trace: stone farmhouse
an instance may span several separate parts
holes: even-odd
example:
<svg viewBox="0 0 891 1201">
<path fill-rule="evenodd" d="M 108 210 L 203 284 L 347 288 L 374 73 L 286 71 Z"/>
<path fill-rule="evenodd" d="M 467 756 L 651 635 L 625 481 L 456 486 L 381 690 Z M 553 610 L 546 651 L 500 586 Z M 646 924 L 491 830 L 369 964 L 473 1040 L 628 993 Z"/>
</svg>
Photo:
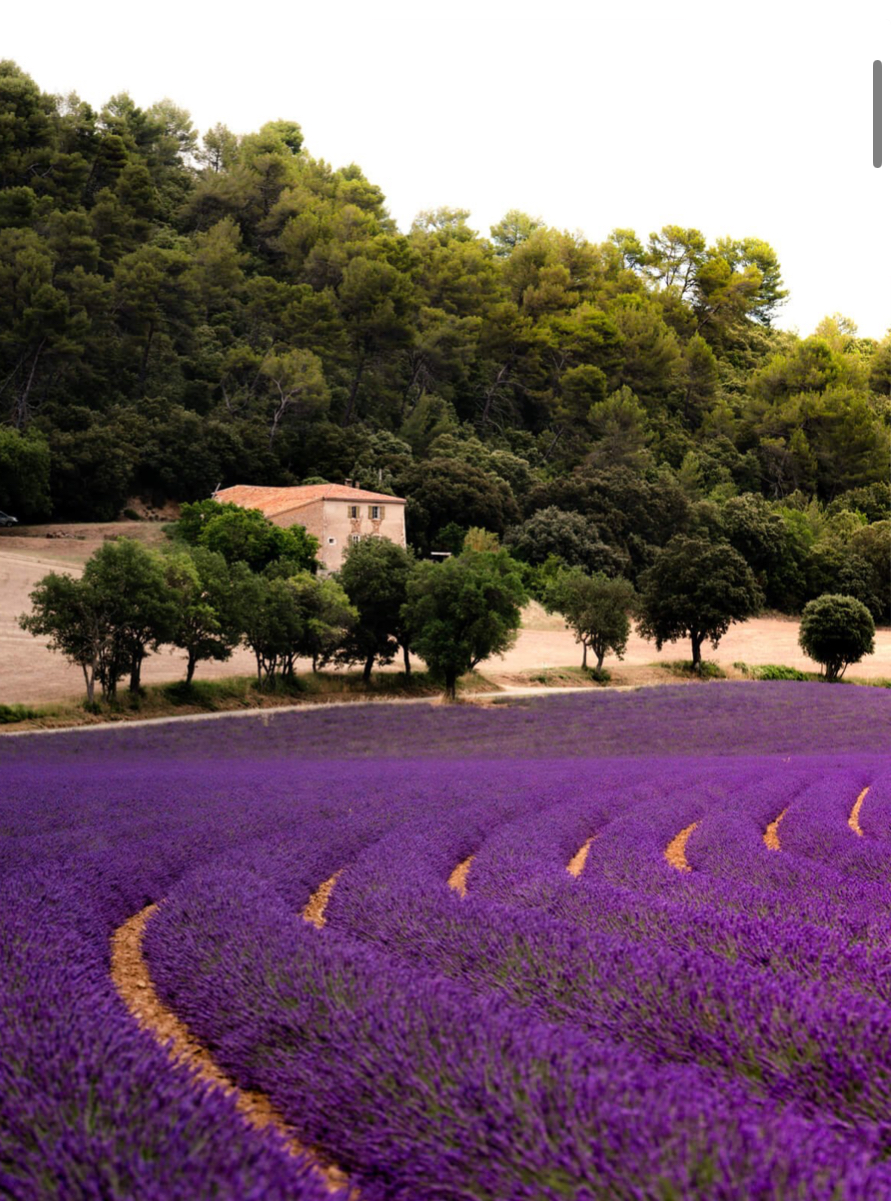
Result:
<svg viewBox="0 0 891 1201">
<path fill-rule="evenodd" d="M 337 570 L 341 565 L 346 546 L 366 536 L 384 537 L 402 546 L 406 545 L 404 499 L 346 485 L 316 484 L 288 487 L 268 487 L 237 485 L 217 491 L 213 496 L 216 501 L 259 510 L 272 522 L 283 527 L 300 524 L 321 543 L 318 556 L 325 570 Z"/>
</svg>

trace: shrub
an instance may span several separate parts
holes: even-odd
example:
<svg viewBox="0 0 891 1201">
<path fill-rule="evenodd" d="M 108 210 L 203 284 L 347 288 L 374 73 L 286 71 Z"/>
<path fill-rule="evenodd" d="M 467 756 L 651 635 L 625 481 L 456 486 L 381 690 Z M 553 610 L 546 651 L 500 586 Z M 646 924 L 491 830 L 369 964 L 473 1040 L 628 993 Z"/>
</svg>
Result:
<svg viewBox="0 0 891 1201">
<path fill-rule="evenodd" d="M 803 611 L 798 642 L 807 655 L 823 666 L 823 675 L 828 682 L 840 679 L 849 664 L 859 662 L 864 655 L 873 653 L 875 626 L 872 616 L 864 604 L 850 595 L 824 594 L 806 605 Z"/>
<path fill-rule="evenodd" d="M 806 673 L 794 668 L 786 666 L 769 664 L 759 666 L 753 669 L 754 678 L 761 680 L 782 680 L 805 681 L 809 678 Z"/>
<path fill-rule="evenodd" d="M 702 679 L 726 679 L 726 673 L 715 661 L 705 660 L 696 661 L 690 660 L 673 660 L 655 664 L 664 668 L 672 674 L 684 677 L 694 675 Z"/>
<path fill-rule="evenodd" d="M 0 725 L 5 724 L 11 724 L 31 719 L 41 717 L 41 711 L 22 705 L 12 705 L 0 704 Z"/>
</svg>

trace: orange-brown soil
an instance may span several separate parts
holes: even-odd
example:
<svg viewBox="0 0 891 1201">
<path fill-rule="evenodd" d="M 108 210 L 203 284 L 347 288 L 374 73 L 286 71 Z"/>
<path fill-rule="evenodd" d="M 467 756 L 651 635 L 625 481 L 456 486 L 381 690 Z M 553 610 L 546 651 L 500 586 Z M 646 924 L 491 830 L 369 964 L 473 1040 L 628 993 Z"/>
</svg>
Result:
<svg viewBox="0 0 891 1201">
<path fill-rule="evenodd" d="M 861 791 L 856 800 L 849 816 L 848 825 L 855 834 L 862 837 L 864 833 L 859 823 L 859 816 L 864 801 L 869 791 L 869 785 Z"/>
<path fill-rule="evenodd" d="M 326 922 L 325 911 L 333 889 L 343 869 L 341 869 L 324 882 L 311 896 L 302 913 L 303 918 L 318 929 L 323 928 Z"/>
<path fill-rule="evenodd" d="M 685 850 L 688 839 L 698 826 L 699 821 L 692 823 L 679 832 L 671 841 L 666 848 L 664 854 L 667 861 L 674 868 L 682 872 L 691 872 L 692 869 L 686 858 Z"/>
<path fill-rule="evenodd" d="M 781 846 L 778 833 L 779 826 L 788 811 L 787 806 L 778 816 L 775 820 L 768 824 L 763 836 L 763 840 L 768 849 L 775 851 L 781 850 Z"/>
<path fill-rule="evenodd" d="M 332 1193 L 348 1183 L 343 1173 L 335 1167 L 322 1164 L 315 1155 L 300 1143 L 294 1132 L 263 1094 L 239 1088 L 215 1063 L 209 1053 L 194 1037 L 189 1030 L 163 1002 L 155 990 L 142 950 L 142 942 L 147 923 L 157 910 L 158 905 L 149 905 L 127 921 L 113 933 L 111 947 L 111 976 L 118 993 L 139 1025 L 148 1031 L 159 1044 L 166 1047 L 173 1061 L 191 1068 L 196 1081 L 216 1087 L 233 1096 L 238 1110 L 249 1125 L 258 1130 L 274 1129 L 279 1135 L 288 1154 L 310 1160 Z"/>
<path fill-rule="evenodd" d="M 457 893 L 462 899 L 467 895 L 467 879 L 474 855 L 471 855 L 456 866 L 448 878 L 448 887 Z"/>
<path fill-rule="evenodd" d="M 590 847 L 597 835 L 588 838 L 582 845 L 569 862 L 567 866 L 567 870 L 571 876 L 578 877 L 583 870 L 589 853 Z"/>
</svg>

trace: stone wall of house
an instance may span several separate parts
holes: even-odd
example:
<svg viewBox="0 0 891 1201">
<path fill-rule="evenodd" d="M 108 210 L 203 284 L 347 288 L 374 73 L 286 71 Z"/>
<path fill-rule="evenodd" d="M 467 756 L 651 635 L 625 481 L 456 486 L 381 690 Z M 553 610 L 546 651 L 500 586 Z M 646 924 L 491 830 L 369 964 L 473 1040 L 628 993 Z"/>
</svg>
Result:
<svg viewBox="0 0 891 1201">
<path fill-rule="evenodd" d="M 319 557 L 327 570 L 338 570 L 346 548 L 354 537 L 379 536 L 387 538 L 402 546 L 406 545 L 404 513 L 405 504 L 393 501 L 377 502 L 325 499 L 311 502 L 291 511 L 279 514 L 272 518 L 275 524 L 286 527 L 295 524 L 303 525 L 320 543 Z"/>
</svg>

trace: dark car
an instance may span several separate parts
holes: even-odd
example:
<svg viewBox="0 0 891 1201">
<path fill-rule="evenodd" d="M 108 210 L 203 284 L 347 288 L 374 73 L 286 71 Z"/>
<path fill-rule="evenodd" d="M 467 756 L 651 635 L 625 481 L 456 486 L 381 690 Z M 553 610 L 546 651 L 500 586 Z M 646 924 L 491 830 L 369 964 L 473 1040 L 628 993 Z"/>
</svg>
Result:
<svg viewBox="0 0 891 1201">
<path fill-rule="evenodd" d="M 0 527 L 6 527 L 18 524 L 18 519 L 1 511 L 0 512 Z"/>
</svg>

